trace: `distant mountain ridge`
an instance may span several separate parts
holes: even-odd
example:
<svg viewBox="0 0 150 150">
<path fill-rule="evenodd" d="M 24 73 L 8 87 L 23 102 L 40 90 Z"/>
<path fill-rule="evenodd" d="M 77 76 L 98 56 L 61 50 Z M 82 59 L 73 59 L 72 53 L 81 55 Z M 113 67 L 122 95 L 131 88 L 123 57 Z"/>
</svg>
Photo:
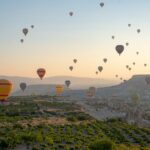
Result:
<svg viewBox="0 0 150 150">
<path fill-rule="evenodd" d="M 101 87 L 113 85 L 118 83 L 116 82 L 118 81 L 109 79 L 93 78 L 81 77 L 65 76 L 58 76 L 43 78 L 45 79 L 41 80 L 38 78 L 23 77 L 13 76 L 0 76 L 0 79 L 6 79 L 10 80 L 13 84 L 13 92 L 17 91 L 21 88 L 19 86 L 21 82 L 24 82 L 28 84 L 26 85 L 30 85 L 45 84 L 64 84 L 65 80 L 70 80 L 72 82 L 71 87 L 71 89 L 86 89 L 90 86 Z"/>
</svg>

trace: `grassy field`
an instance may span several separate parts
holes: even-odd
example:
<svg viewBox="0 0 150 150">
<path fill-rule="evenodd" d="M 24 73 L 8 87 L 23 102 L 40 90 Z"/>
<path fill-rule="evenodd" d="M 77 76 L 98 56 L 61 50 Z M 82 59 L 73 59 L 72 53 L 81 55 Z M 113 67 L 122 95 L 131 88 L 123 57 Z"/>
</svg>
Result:
<svg viewBox="0 0 150 150">
<path fill-rule="evenodd" d="M 13 97 L 9 99 L 9 103 L 4 105 L 0 105 L 0 150 L 6 149 L 11 150 L 13 149 L 18 150 L 24 150 L 28 149 L 35 150 L 89 150 L 89 147 L 93 142 L 104 139 L 108 139 L 114 142 L 117 146 L 117 150 L 148 150 L 150 145 L 150 128 L 138 128 L 137 126 L 129 125 L 119 120 L 110 120 L 101 122 L 96 120 L 83 112 L 81 107 L 77 105 L 71 103 L 55 102 L 50 101 L 53 97 Z"/>
</svg>

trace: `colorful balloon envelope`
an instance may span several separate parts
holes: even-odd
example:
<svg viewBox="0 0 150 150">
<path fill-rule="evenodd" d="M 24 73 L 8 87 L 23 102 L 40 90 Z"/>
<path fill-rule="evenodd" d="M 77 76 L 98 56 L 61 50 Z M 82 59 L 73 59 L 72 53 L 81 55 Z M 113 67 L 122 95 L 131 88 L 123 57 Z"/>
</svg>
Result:
<svg viewBox="0 0 150 150">
<path fill-rule="evenodd" d="M 10 94 L 12 90 L 12 83 L 9 81 L 4 79 L 0 79 L 0 101 L 5 101 L 8 97 Z"/>
<path fill-rule="evenodd" d="M 46 70 L 43 68 L 39 68 L 37 71 L 37 73 L 41 80 L 43 79 L 46 73 Z"/>
<path fill-rule="evenodd" d="M 62 94 L 63 90 L 63 86 L 61 85 L 57 85 L 55 91 L 57 96 L 60 96 Z"/>
</svg>

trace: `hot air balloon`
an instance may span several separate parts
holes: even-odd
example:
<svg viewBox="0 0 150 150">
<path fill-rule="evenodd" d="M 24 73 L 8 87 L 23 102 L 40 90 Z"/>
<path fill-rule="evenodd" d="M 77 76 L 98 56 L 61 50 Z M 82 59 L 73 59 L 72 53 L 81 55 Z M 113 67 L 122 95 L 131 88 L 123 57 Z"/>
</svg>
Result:
<svg viewBox="0 0 150 150">
<path fill-rule="evenodd" d="M 107 58 L 105 58 L 103 59 L 104 63 L 107 63 Z"/>
<path fill-rule="evenodd" d="M 0 101 L 5 101 L 9 95 L 12 89 L 12 83 L 9 81 L 4 79 L 0 79 Z"/>
<path fill-rule="evenodd" d="M 19 41 L 22 43 L 25 41 L 22 39 Z"/>
<path fill-rule="evenodd" d="M 127 41 L 126 46 L 129 46 L 129 43 Z"/>
<path fill-rule="evenodd" d="M 27 84 L 22 82 L 21 84 L 20 82 L 20 87 L 23 92 L 26 88 L 27 86 Z"/>
<path fill-rule="evenodd" d="M 77 59 L 74 59 L 73 62 L 76 63 L 77 63 Z"/>
<path fill-rule="evenodd" d="M 115 36 L 112 36 L 112 39 L 115 39 Z"/>
<path fill-rule="evenodd" d="M 26 28 L 25 27 L 22 31 L 25 36 L 28 34 L 28 29 Z"/>
<path fill-rule="evenodd" d="M 73 70 L 73 66 L 71 66 L 69 68 L 71 72 Z"/>
<path fill-rule="evenodd" d="M 32 30 L 34 27 L 34 25 L 31 25 Z"/>
<path fill-rule="evenodd" d="M 102 72 L 103 68 L 104 67 L 100 66 L 98 68 L 99 72 Z"/>
<path fill-rule="evenodd" d="M 137 33 L 140 33 L 142 31 L 139 29 L 137 29 Z"/>
<path fill-rule="evenodd" d="M 46 70 L 43 68 L 39 68 L 37 71 L 37 73 L 41 80 L 42 80 L 46 73 Z"/>
<path fill-rule="evenodd" d="M 98 75 L 98 71 L 96 71 L 95 74 Z"/>
<path fill-rule="evenodd" d="M 128 24 L 128 27 L 131 27 L 131 24 Z"/>
<path fill-rule="evenodd" d="M 72 16 L 73 16 L 74 13 L 73 12 L 69 12 L 69 15 Z"/>
<path fill-rule="evenodd" d="M 150 84 L 150 76 L 146 76 L 145 79 L 146 83 L 149 84 Z"/>
<path fill-rule="evenodd" d="M 122 76 L 120 79 L 121 80 L 123 80 Z"/>
<path fill-rule="evenodd" d="M 148 64 L 144 64 L 145 68 L 147 65 Z"/>
<path fill-rule="evenodd" d="M 103 1 L 102 3 L 101 1 L 100 6 L 103 7 L 104 5 Z"/>
<path fill-rule="evenodd" d="M 137 55 L 139 55 L 139 52 L 136 52 Z"/>
<path fill-rule="evenodd" d="M 62 94 L 63 90 L 63 86 L 59 85 L 57 85 L 55 91 L 57 96 L 60 96 Z"/>
<path fill-rule="evenodd" d="M 71 81 L 70 80 L 66 80 L 65 83 L 66 86 L 69 87 L 71 83 Z"/>
<path fill-rule="evenodd" d="M 135 62 L 133 62 L 133 65 L 135 65 Z"/>
<path fill-rule="evenodd" d="M 129 65 L 126 65 L 127 70 L 129 67 Z"/>
<path fill-rule="evenodd" d="M 130 72 L 131 70 L 131 68 L 127 68 L 129 69 Z"/>
<path fill-rule="evenodd" d="M 116 78 L 118 78 L 118 75 L 115 75 Z"/>
<path fill-rule="evenodd" d="M 116 51 L 117 51 L 120 56 L 121 54 L 124 50 L 124 46 L 122 45 L 117 45 L 116 47 Z"/>
</svg>

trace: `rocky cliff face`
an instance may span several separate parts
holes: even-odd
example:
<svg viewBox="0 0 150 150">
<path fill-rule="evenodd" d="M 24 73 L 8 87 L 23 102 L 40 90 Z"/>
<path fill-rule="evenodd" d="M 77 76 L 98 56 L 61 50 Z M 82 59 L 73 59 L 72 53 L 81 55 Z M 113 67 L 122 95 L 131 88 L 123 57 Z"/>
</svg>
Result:
<svg viewBox="0 0 150 150">
<path fill-rule="evenodd" d="M 150 85 L 147 84 L 145 80 L 146 75 L 134 75 L 132 78 L 125 82 L 118 85 L 104 88 L 98 88 L 97 91 L 97 95 L 99 96 L 106 97 L 111 96 L 109 97 L 113 96 L 128 97 L 131 93 L 135 92 L 139 94 L 141 95 L 139 96 L 149 96 L 150 94 Z"/>
</svg>

